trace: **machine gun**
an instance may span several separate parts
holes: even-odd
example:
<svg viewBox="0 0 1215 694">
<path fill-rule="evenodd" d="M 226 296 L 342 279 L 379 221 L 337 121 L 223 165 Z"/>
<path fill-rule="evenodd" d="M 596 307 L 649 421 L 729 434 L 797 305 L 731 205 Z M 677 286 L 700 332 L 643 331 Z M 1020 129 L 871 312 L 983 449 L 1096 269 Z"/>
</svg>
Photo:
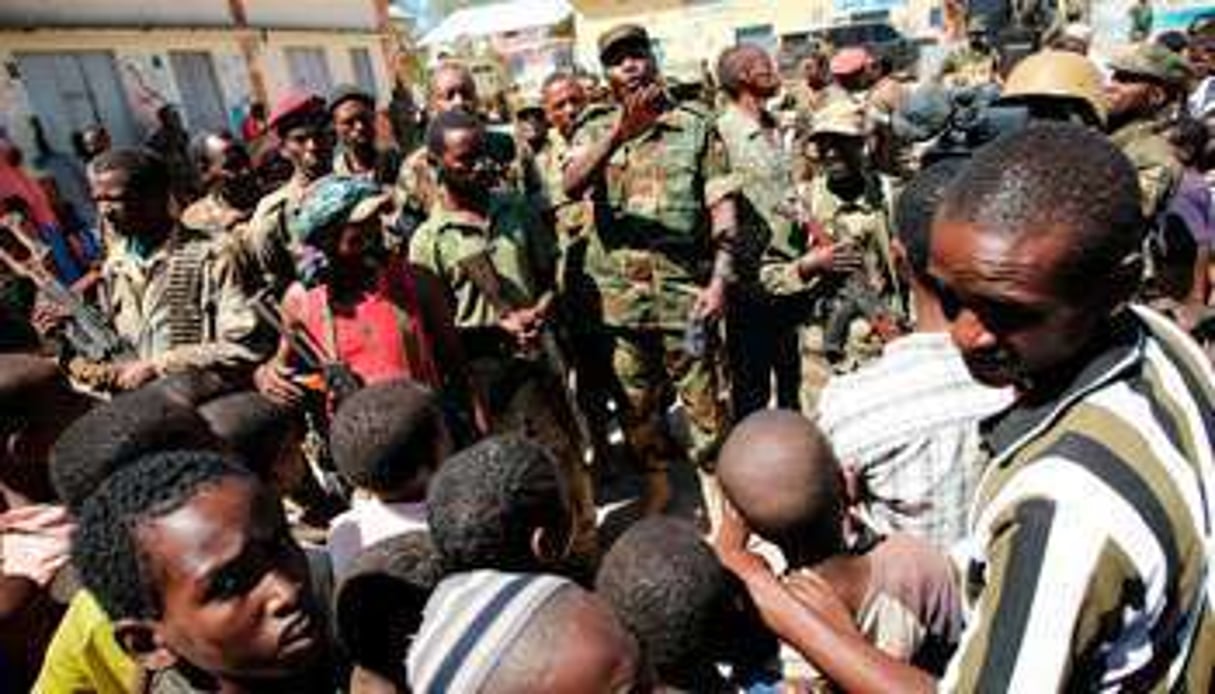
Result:
<svg viewBox="0 0 1215 694">
<path fill-rule="evenodd" d="M 135 359 L 135 350 L 112 326 L 103 314 L 62 283 L 46 266 L 51 250 L 41 241 L 19 232 L 7 225 L 0 225 L 0 261 L 12 272 L 33 282 L 43 297 L 63 311 L 67 318 L 61 331 L 64 344 L 60 357 L 71 375 L 85 385 L 106 389 L 113 384 L 114 372 L 113 363 Z M 19 248 L 25 249 L 26 257 L 22 260 L 12 253 Z"/>
</svg>

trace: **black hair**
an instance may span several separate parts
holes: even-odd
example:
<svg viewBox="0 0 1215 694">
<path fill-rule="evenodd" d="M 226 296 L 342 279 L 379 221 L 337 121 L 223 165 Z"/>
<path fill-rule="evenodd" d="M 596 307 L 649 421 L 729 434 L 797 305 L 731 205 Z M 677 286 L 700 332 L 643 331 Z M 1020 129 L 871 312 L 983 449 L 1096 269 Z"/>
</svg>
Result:
<svg viewBox="0 0 1215 694">
<path fill-rule="evenodd" d="M 1066 235 L 1071 242 L 1067 262 L 1060 262 L 1056 284 L 1064 294 L 1076 299 L 1091 299 L 1099 292 L 1119 299 L 1118 291 L 1110 294 L 1112 276 L 1128 267 L 1142 248 L 1146 227 L 1141 208 L 1141 195 L 1135 168 L 1122 152 L 1101 133 L 1077 124 L 1052 122 L 1038 122 L 981 148 L 948 187 L 936 219 L 973 224 L 982 232 L 1016 237 L 1044 233 Z"/>
<path fill-rule="evenodd" d="M 564 70 L 557 70 L 547 76 L 541 86 L 541 95 L 555 85 L 567 81 L 577 82 L 579 76 L 572 72 Z"/>
<path fill-rule="evenodd" d="M 118 395 L 109 402 L 96 407 L 70 425 L 61 435 L 52 448 L 49 460 L 51 479 L 57 493 L 69 510 L 77 511 L 88 496 L 100 487 L 108 476 L 144 456 L 161 451 L 175 449 L 221 450 L 222 444 L 211 431 L 206 421 L 193 409 L 169 398 L 157 390 L 144 389 Z"/>
<path fill-rule="evenodd" d="M 1186 114 L 1176 120 L 1169 132 L 1169 138 L 1178 150 L 1178 157 L 1182 163 L 1188 166 L 1199 166 L 1208 145 L 1210 134 L 1205 124 L 1201 121 Z"/>
<path fill-rule="evenodd" d="M 549 539 L 558 542 L 568 540 L 570 516 L 568 499 L 553 459 L 537 444 L 515 435 L 489 437 L 445 460 L 431 483 L 428 495 L 428 520 L 433 538 L 448 572 L 488 569 L 507 571 L 530 571 L 539 569 L 539 561 L 533 553 L 532 540 L 535 529 L 544 528 L 551 534 Z"/>
<path fill-rule="evenodd" d="M 620 620 L 636 637 L 649 664 L 653 667 L 662 683 L 684 689 L 697 690 L 694 681 L 714 665 L 713 635 L 721 625 L 729 591 L 726 572 L 714 553 L 688 521 L 668 517 L 651 517 L 634 524 L 620 537 L 604 557 L 595 581 L 595 591 L 607 600 Z"/>
<path fill-rule="evenodd" d="M 263 480 L 268 483 L 273 479 L 273 467 L 277 461 L 285 439 L 297 430 L 294 426 L 296 414 L 293 409 L 276 403 L 257 392 L 247 391 L 227 395 L 210 400 L 198 407 L 199 414 L 209 425 L 212 431 L 226 446 L 234 454 Z"/>
<path fill-rule="evenodd" d="M 150 520 L 162 517 L 182 507 L 202 489 L 216 485 L 226 478 L 253 479 L 251 473 L 216 453 L 184 450 L 159 453 L 142 458 L 111 476 L 84 504 L 78 515 L 77 527 L 72 539 L 71 558 L 85 587 L 89 589 L 111 620 L 130 619 L 154 619 L 160 616 L 162 605 L 151 576 L 147 558 L 136 537 L 140 526 Z"/>
<path fill-rule="evenodd" d="M 966 161 L 961 158 L 955 157 L 941 160 L 919 171 L 902 191 L 896 203 L 893 217 L 896 237 L 904 248 L 910 268 L 915 276 L 922 277 L 927 273 L 931 244 L 931 228 L 934 216 L 948 185 L 963 167 Z"/>
<path fill-rule="evenodd" d="M 753 44 L 742 43 L 725 49 L 720 55 L 717 62 L 716 73 L 719 87 L 727 94 L 732 97 L 737 97 L 745 87 L 745 73 L 750 62 L 759 56 L 767 55 L 763 49 Z"/>
<path fill-rule="evenodd" d="M 187 150 L 189 160 L 195 171 L 203 173 L 211 166 L 207 144 L 210 139 L 216 138 L 228 141 L 236 141 L 232 133 L 226 130 L 208 131 L 198 132 L 191 138 Z"/>
<path fill-rule="evenodd" d="M 421 625 L 426 602 L 443 576 L 439 555 L 428 533 L 415 531 L 380 541 L 363 550 L 355 557 L 335 593 L 334 613 L 338 638 L 353 662 L 393 681 L 403 688 L 408 683 L 404 667 L 405 657 L 412 639 Z"/>
<path fill-rule="evenodd" d="M 1169 30 L 1161 33 L 1155 37 L 1154 43 L 1175 53 L 1181 54 L 1189 45 L 1189 38 L 1185 32 L 1174 30 Z"/>
<path fill-rule="evenodd" d="M 330 450 L 339 473 L 352 485 L 380 494 L 404 492 L 428 471 L 434 471 L 439 465 L 437 444 L 444 434 L 444 426 L 438 400 L 432 391 L 412 381 L 402 379 L 369 386 L 355 392 L 341 403 L 330 427 Z M 418 496 L 424 495 L 424 489 L 415 489 Z"/>
<path fill-rule="evenodd" d="M 459 109 L 455 109 L 438 113 L 431 121 L 426 130 L 426 144 L 428 153 L 435 158 L 441 158 L 445 152 L 447 132 L 454 130 L 484 130 L 480 120 L 475 116 Z"/>
<path fill-rule="evenodd" d="M 91 175 L 97 175 L 117 171 L 127 174 L 127 185 L 133 191 L 138 191 L 141 195 L 154 194 L 167 195 L 169 191 L 169 179 L 167 166 L 161 157 L 145 148 L 113 148 L 99 154 L 89 162 L 88 169 Z"/>
</svg>

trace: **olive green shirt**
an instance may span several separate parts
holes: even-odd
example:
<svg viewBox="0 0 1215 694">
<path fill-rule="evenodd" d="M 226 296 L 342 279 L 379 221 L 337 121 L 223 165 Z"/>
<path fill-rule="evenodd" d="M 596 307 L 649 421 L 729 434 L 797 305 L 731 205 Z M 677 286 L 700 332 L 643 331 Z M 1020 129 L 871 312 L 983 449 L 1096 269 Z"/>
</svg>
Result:
<svg viewBox="0 0 1215 694">
<path fill-rule="evenodd" d="M 594 233 L 588 248 L 586 266 L 603 296 L 603 318 L 607 325 L 637 329 L 681 330 L 685 327 L 698 290 L 710 278 L 716 245 L 732 246 L 734 238 L 712 238 L 709 208 L 737 190 L 737 181 L 731 176 L 725 149 L 710 114 L 701 106 L 683 102 L 666 111 L 647 132 L 624 144 L 613 153 L 591 191 L 594 208 Z M 608 135 L 621 111 L 617 107 L 583 123 L 574 138 L 575 153 Z"/>
<path fill-rule="evenodd" d="M 262 198 L 240 237 L 240 259 L 241 273 L 250 292 L 269 287 L 276 296 L 281 296 L 295 278 L 296 273 L 292 250 L 294 243 L 288 227 L 289 220 L 297 211 L 311 184 L 296 175 L 278 189 Z"/>
<path fill-rule="evenodd" d="M 759 286 L 775 295 L 793 293 L 807 288 L 798 275 L 795 262 L 805 251 L 805 242 L 797 237 L 799 233 L 795 220 L 797 205 L 791 160 L 780 146 L 775 120 L 765 112 L 758 120 L 731 103 L 718 118 L 717 127 L 728 154 L 730 167 L 740 185 L 739 194 L 736 198 L 739 230 L 736 247 L 735 270 L 739 282 L 746 286 Z"/>
<path fill-rule="evenodd" d="M 440 201 L 432 209 L 428 218 L 410 239 L 409 260 L 418 268 L 433 275 L 447 291 L 456 327 L 461 329 L 495 326 L 500 317 L 495 301 L 485 295 L 470 274 L 467 263 L 483 253 L 492 265 L 502 291 L 501 300 L 511 307 L 532 305 L 546 289 L 555 258 L 556 248 L 551 232 L 534 214 L 523 197 L 514 193 L 491 193 L 488 223 L 473 219 L 469 214 L 446 209 Z"/>
</svg>

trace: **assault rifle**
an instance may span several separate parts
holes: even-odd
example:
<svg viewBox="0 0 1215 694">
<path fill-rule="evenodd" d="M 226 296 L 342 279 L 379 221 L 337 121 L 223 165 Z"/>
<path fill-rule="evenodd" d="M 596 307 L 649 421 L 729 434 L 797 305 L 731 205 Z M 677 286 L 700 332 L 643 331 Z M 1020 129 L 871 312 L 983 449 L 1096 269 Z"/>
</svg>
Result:
<svg viewBox="0 0 1215 694">
<path fill-rule="evenodd" d="M 823 350 L 828 359 L 833 363 L 843 359 L 851 322 L 859 317 L 867 320 L 875 333 L 884 344 L 905 333 L 903 320 L 870 281 L 863 267 L 843 278 L 831 297 L 826 300 L 825 312 L 826 316 L 823 333 Z M 818 221 L 801 214 L 799 222 L 805 231 L 809 246 L 829 245 L 836 242 Z"/>
<path fill-rule="evenodd" d="M 73 377 L 90 386 L 104 387 L 113 380 L 113 363 L 135 359 L 135 350 L 112 326 L 103 314 L 62 283 L 46 266 L 51 251 L 42 241 L 19 232 L 7 225 L 0 224 L 0 260 L 10 271 L 33 282 L 41 296 L 65 312 L 67 319 L 62 329 L 65 351 L 61 356 L 61 361 L 66 364 Z M 23 260 L 12 254 L 17 246 L 24 248 L 28 256 Z"/>
<path fill-rule="evenodd" d="M 344 500 L 348 499 L 348 490 L 336 472 L 329 450 L 325 407 L 329 401 L 335 405 L 362 387 L 362 383 L 349 366 L 334 355 L 330 355 L 303 326 L 288 327 L 283 322 L 271 299 L 273 293 L 265 288 L 251 299 L 251 307 L 260 319 L 282 336 L 309 375 L 320 377 L 312 381 L 307 377 L 298 383 L 310 394 L 304 411 L 306 430 L 302 448 L 309 470 L 319 487 L 327 494 Z"/>
</svg>

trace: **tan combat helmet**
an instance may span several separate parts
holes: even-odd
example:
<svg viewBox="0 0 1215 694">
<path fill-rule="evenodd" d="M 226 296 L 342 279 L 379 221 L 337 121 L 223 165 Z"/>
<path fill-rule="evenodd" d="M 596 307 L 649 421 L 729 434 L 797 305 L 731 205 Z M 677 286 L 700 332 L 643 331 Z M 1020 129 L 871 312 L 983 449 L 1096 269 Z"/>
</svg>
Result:
<svg viewBox="0 0 1215 694">
<path fill-rule="evenodd" d="M 1030 55 L 1016 64 L 1006 81 L 999 102 L 1004 103 L 1015 103 L 1041 97 L 1082 101 L 1087 105 L 1100 126 L 1104 127 L 1107 118 L 1108 106 L 1104 92 L 1104 79 L 1098 67 L 1088 58 L 1073 52 L 1047 49 Z"/>
</svg>

